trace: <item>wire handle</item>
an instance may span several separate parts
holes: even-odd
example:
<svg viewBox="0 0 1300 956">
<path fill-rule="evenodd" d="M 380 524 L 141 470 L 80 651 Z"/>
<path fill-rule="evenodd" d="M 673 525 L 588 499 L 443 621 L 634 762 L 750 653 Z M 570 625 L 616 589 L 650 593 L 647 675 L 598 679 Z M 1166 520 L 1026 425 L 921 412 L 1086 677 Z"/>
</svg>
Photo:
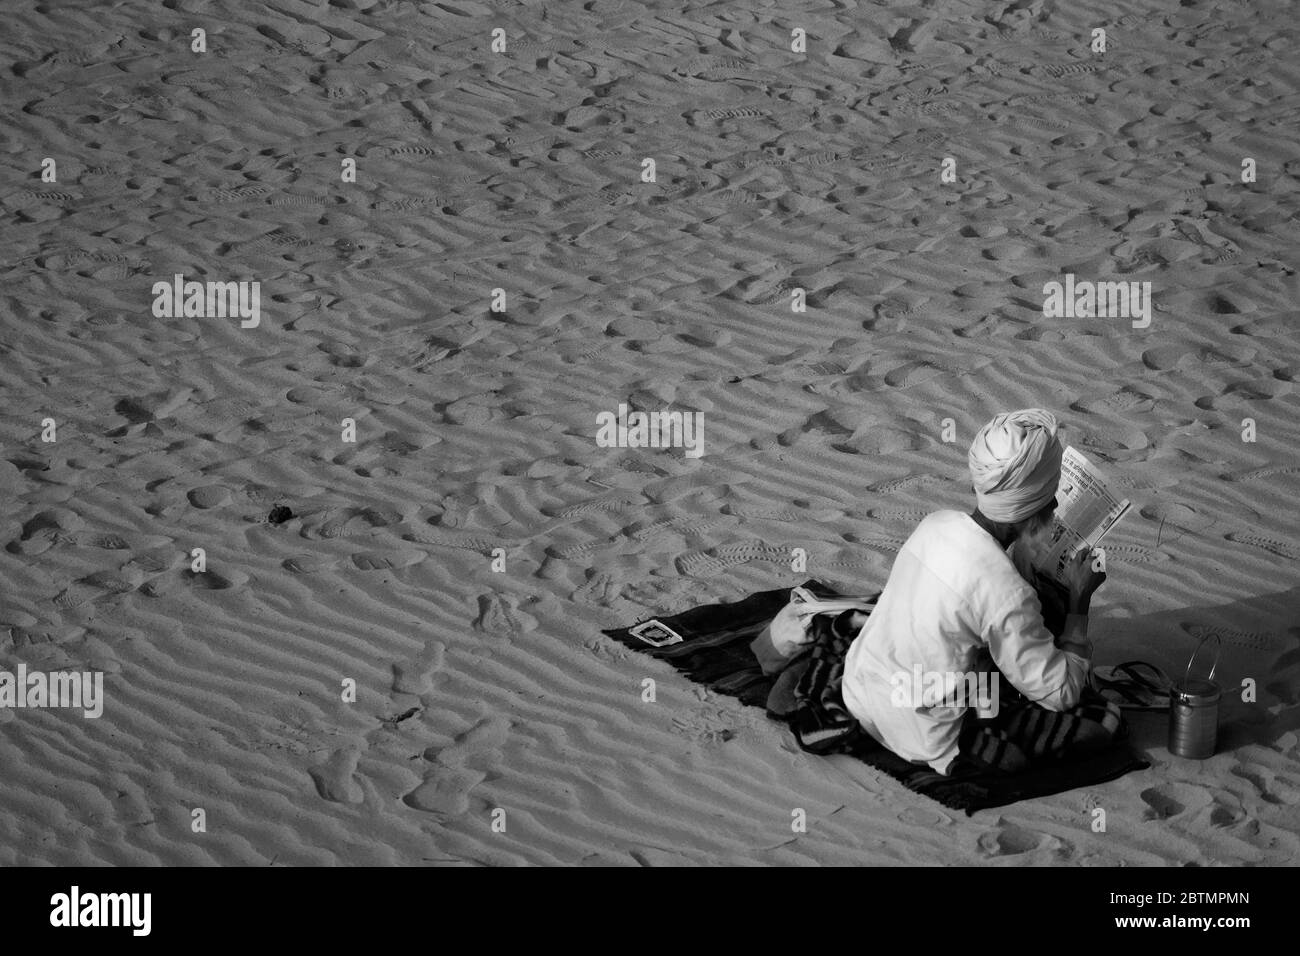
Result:
<svg viewBox="0 0 1300 956">
<path fill-rule="evenodd" d="M 1216 633 L 1210 633 L 1199 642 L 1190 659 L 1185 672 L 1184 688 L 1190 678 L 1190 671 L 1193 664 L 1202 647 L 1212 638 L 1217 642 L 1217 648 L 1214 660 L 1209 674 L 1207 680 L 1213 682 L 1214 676 L 1222 651 L 1222 642 L 1220 636 Z"/>
</svg>

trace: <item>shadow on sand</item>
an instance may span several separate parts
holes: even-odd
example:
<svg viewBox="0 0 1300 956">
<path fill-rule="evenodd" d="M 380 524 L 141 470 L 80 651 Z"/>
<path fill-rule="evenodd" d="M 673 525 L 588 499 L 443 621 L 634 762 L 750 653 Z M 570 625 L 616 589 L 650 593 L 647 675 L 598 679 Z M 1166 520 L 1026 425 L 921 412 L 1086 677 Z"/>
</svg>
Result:
<svg viewBox="0 0 1300 956">
<path fill-rule="evenodd" d="M 1138 658 L 1158 665 L 1176 680 L 1181 678 L 1200 640 L 1216 633 L 1223 647 L 1214 678 L 1223 690 L 1219 713 L 1219 754 L 1249 744 L 1271 744 L 1284 734 L 1300 727 L 1300 586 L 1282 592 L 1239 600 L 1228 604 L 1191 607 L 1126 618 L 1098 617 L 1090 632 L 1096 644 L 1095 662 L 1105 665 Z M 1128 712 L 1134 746 L 1160 760 L 1168 759 L 1167 738 L 1169 721 L 1166 713 Z M 1194 664 L 1193 676 L 1207 676 L 1216 642 L 1210 640 Z M 1243 701 L 1246 679 L 1255 681 L 1255 702 Z"/>
</svg>

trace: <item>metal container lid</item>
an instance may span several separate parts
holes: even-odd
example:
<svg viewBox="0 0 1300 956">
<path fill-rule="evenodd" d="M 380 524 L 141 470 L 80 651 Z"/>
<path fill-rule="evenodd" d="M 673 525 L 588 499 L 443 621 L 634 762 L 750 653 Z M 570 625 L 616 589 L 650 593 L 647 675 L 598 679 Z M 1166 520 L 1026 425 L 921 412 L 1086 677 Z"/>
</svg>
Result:
<svg viewBox="0 0 1300 956">
<path fill-rule="evenodd" d="M 1172 693 L 1179 703 L 1194 706 L 1205 706 L 1216 702 L 1220 699 L 1222 691 L 1219 685 L 1211 680 L 1200 678 L 1186 678 L 1172 688 Z"/>
</svg>

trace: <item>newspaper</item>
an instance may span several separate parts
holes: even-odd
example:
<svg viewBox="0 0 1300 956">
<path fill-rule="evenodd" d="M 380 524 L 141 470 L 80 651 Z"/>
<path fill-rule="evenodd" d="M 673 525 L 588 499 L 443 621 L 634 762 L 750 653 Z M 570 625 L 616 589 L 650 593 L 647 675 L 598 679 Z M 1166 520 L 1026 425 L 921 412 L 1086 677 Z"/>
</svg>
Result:
<svg viewBox="0 0 1300 956">
<path fill-rule="evenodd" d="M 1060 481 L 1056 495 L 1057 505 L 1051 530 L 1043 547 L 1032 556 L 1033 566 L 1061 586 L 1066 586 L 1063 571 L 1070 559 L 1081 550 L 1092 550 L 1129 509 L 1130 501 L 1116 499 L 1087 458 L 1072 447 L 1067 447 L 1063 455 Z"/>
</svg>

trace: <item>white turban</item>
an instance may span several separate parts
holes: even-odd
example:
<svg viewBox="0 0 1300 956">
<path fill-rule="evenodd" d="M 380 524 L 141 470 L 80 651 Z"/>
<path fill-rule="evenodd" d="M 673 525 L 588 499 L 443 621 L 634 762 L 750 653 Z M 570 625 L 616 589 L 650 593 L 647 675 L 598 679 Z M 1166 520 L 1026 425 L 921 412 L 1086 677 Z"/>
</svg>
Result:
<svg viewBox="0 0 1300 956">
<path fill-rule="evenodd" d="M 969 450 L 968 463 L 980 512 L 993 521 L 1011 523 L 1025 519 L 1051 502 L 1058 488 L 1063 449 L 1056 435 L 1056 420 L 1052 414 L 1041 409 L 1024 409 L 998 415 L 978 432 Z"/>
</svg>

